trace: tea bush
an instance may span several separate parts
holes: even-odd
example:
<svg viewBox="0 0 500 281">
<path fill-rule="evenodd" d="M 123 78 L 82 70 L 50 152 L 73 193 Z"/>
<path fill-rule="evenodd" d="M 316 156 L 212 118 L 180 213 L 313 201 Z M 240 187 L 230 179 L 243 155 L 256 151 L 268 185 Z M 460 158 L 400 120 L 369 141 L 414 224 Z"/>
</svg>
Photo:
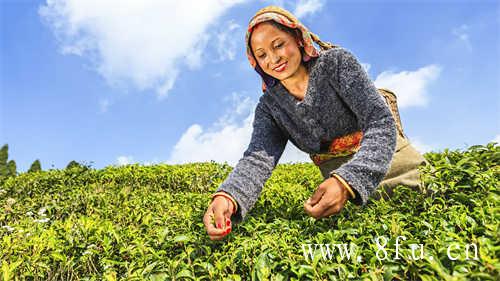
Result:
<svg viewBox="0 0 500 281">
<path fill-rule="evenodd" d="M 25 173 L 7 179 L 0 188 L 0 250 L 1 280 L 296 280 L 499 280 L 499 203 L 500 147 L 492 143 L 470 147 L 466 151 L 452 150 L 424 154 L 431 166 L 422 167 L 422 175 L 428 194 L 418 193 L 402 185 L 389 200 L 372 200 L 364 207 L 348 203 L 339 215 L 319 220 L 307 217 L 302 204 L 322 181 L 320 171 L 312 164 L 280 164 L 266 184 L 260 198 L 243 223 L 233 226 L 233 231 L 223 241 L 211 241 L 206 234 L 202 220 L 210 195 L 230 173 L 232 167 L 212 162 L 172 165 L 141 166 L 136 164 L 119 167 L 112 166 L 99 170 L 77 165 L 65 169 Z M 315 244 L 344 244 L 354 245 L 351 259 L 342 258 L 336 251 L 331 257 L 324 258 L 322 248 Z M 411 243 L 423 245 L 424 255 L 420 260 L 420 248 L 411 251 Z M 308 243 L 311 247 L 314 258 L 307 254 Z M 477 255 L 475 259 L 473 245 L 477 246 Z"/>
</svg>

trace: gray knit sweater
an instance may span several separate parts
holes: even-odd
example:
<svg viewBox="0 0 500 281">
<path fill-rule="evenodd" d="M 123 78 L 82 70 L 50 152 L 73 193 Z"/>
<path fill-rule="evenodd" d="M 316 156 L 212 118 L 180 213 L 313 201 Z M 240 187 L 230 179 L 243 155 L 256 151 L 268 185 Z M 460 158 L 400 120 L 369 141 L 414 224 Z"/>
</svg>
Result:
<svg viewBox="0 0 500 281">
<path fill-rule="evenodd" d="M 361 130 L 363 134 L 360 149 L 351 160 L 345 163 L 333 172 L 341 176 L 354 190 L 356 194 L 355 204 L 364 205 L 387 173 L 396 145 L 396 131 L 395 122 L 383 99 L 363 68 L 353 54 L 345 48 L 340 47 L 321 52 L 319 57 L 309 61 L 306 66 L 309 72 L 309 83 L 304 99 L 300 101 L 290 94 L 280 82 L 265 91 L 261 97 L 256 107 L 250 144 L 233 170 L 217 190 L 230 194 L 238 204 L 238 212 L 232 217 L 235 223 L 241 222 L 257 200 L 266 181 L 270 177 L 284 150 L 288 140 L 301 150 L 310 154 L 327 152 L 327 148 L 320 144 L 338 137 Z"/>
</svg>

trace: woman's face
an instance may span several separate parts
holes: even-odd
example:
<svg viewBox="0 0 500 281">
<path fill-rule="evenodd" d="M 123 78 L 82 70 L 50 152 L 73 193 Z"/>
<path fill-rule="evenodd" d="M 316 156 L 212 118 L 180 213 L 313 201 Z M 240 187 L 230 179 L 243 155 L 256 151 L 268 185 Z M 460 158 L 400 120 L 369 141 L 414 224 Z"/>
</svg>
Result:
<svg viewBox="0 0 500 281">
<path fill-rule="evenodd" d="M 255 58 L 258 64 L 265 73 L 281 81 L 293 76 L 301 66 L 302 58 L 297 39 L 288 33 L 277 28 L 267 22 L 263 22 L 255 27 L 252 33 L 250 43 Z"/>
</svg>

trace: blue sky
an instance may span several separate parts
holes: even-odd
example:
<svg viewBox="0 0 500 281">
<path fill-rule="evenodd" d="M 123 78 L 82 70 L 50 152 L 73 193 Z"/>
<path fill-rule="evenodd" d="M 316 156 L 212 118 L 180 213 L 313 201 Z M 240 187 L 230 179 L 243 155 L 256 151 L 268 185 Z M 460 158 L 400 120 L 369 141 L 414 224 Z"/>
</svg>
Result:
<svg viewBox="0 0 500 281">
<path fill-rule="evenodd" d="M 16 161 L 19 173 L 26 171 L 35 159 L 40 159 L 43 169 L 63 168 L 72 160 L 92 164 L 96 169 L 110 165 L 199 162 L 213 160 L 234 165 L 249 144 L 254 107 L 261 93 L 259 77 L 250 67 L 245 55 L 244 42 L 245 29 L 249 19 L 258 9 L 270 4 L 278 4 L 300 16 L 301 21 L 324 40 L 345 47 L 355 54 L 377 86 L 392 89 L 398 95 L 403 126 L 411 141 L 421 151 L 439 151 L 445 148 L 459 149 L 500 139 L 500 44 L 500 8 L 497 1 L 245 1 L 49 1 L 20 1 L 0 0 L 0 7 L 0 111 L 0 141 L 9 145 L 9 158 Z M 280 162 L 308 161 L 308 156 L 289 145 Z"/>
</svg>

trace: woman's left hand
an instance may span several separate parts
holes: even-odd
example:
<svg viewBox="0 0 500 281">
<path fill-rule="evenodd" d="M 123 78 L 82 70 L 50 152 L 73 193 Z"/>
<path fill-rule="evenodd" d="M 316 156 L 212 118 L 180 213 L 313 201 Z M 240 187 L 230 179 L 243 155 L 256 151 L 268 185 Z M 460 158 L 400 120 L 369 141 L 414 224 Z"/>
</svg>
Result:
<svg viewBox="0 0 500 281">
<path fill-rule="evenodd" d="M 327 217 L 340 212 L 343 208 L 350 196 L 348 190 L 342 184 L 339 180 L 334 177 L 330 177 L 318 186 L 317 190 L 314 193 L 304 204 L 304 208 L 306 212 L 311 216 L 317 219 Z"/>
</svg>

